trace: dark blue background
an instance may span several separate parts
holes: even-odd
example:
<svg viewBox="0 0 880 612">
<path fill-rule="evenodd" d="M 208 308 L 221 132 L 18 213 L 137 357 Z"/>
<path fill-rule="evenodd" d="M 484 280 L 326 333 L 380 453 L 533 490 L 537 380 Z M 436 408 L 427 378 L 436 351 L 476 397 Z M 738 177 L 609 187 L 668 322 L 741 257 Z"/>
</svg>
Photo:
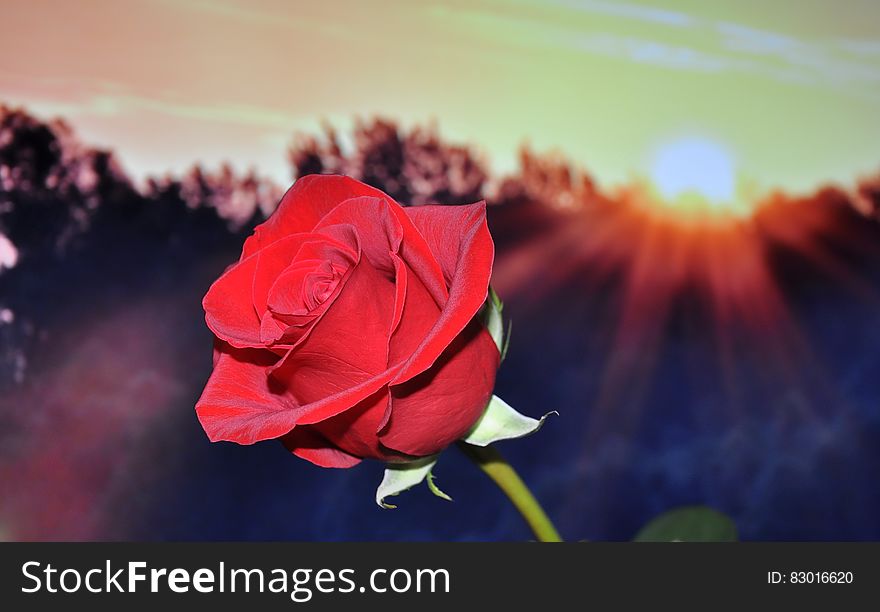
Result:
<svg viewBox="0 0 880 612">
<path fill-rule="evenodd" d="M 498 376 L 497 393 L 522 412 L 536 416 L 558 410 L 537 435 L 499 445 L 568 539 L 626 540 L 653 515 L 682 504 L 707 504 L 732 516 L 744 540 L 880 539 L 880 283 L 877 224 L 850 212 L 844 214 L 844 239 L 828 244 L 839 264 L 837 275 L 818 269 L 814 262 L 771 245 L 766 254 L 799 338 L 782 364 L 771 349 L 786 330 L 769 328 L 756 337 L 732 328 L 731 365 L 721 368 L 715 325 L 695 293 L 677 294 L 656 342 L 616 350 L 622 284 L 618 274 L 592 275 L 589 259 L 549 285 L 550 270 L 541 270 L 501 292 L 514 325 L 510 352 Z M 4 303 L 41 331 L 27 346 L 27 377 L 5 394 L 2 468 L 8 483 L 1 518 L 15 536 L 30 539 L 283 540 L 523 540 L 531 534 L 501 493 L 453 447 L 443 454 L 435 470 L 439 486 L 456 500 L 452 504 L 433 497 L 423 485 L 397 498 L 398 510 L 380 510 L 372 500 L 384 466 L 370 461 L 348 470 L 325 470 L 291 456 L 275 441 L 244 446 L 208 443 L 192 409 L 211 370 L 210 339 L 199 301 L 210 283 L 238 254 L 243 236 L 224 231 L 157 239 L 141 225 L 118 221 L 95 233 L 75 256 L 35 260 L 6 278 Z M 537 228 L 515 238 L 504 230 L 503 212 L 492 211 L 500 272 L 523 240 L 554 240 L 557 229 Z M 601 392 L 610 377 L 619 381 L 610 396 Z M 791 376 L 778 376 L 780 366 L 788 366 Z"/>
<path fill-rule="evenodd" d="M 679 504 L 707 504 L 732 516 L 743 539 L 880 539 L 880 311 L 874 298 L 855 295 L 843 282 L 818 274 L 807 262 L 777 263 L 793 319 L 814 358 L 799 360 L 791 381 L 765 375 L 774 364 L 761 340 L 747 337 L 735 349 L 734 404 L 718 366 L 717 347 L 709 319 L 693 306 L 694 296 L 682 296 L 665 325 L 655 368 L 646 374 L 637 364 L 622 366 L 624 385 L 604 416 L 594 413 L 615 331 L 619 289 L 613 282 L 597 284 L 577 273 L 541 299 L 530 299 L 534 288 L 527 285 L 507 297 L 506 312 L 515 321 L 510 352 L 499 374 L 497 393 L 523 412 L 537 416 L 552 409 L 559 411 L 536 436 L 499 445 L 569 539 L 629 539 L 650 517 Z M 122 536 L 152 539 L 415 540 L 513 540 L 531 537 L 523 522 L 495 487 L 454 448 L 444 453 L 435 471 L 440 486 L 455 499 L 453 504 L 434 498 L 423 485 L 397 498 L 398 510 L 379 510 L 372 501 L 383 467 L 369 461 L 349 470 L 324 470 L 289 456 L 279 443 L 266 442 L 249 447 L 208 443 L 191 410 L 209 370 L 209 336 L 202 324 L 199 298 L 219 267 L 208 265 L 193 278 L 173 285 L 185 307 L 170 322 L 179 341 L 167 355 L 187 371 L 185 398 L 150 437 L 155 447 L 145 454 L 160 456 L 164 466 L 151 489 L 130 488 L 128 502 L 141 519 L 125 526 Z M 852 272 L 877 288 L 876 260 L 854 260 Z M 154 262 L 154 275 L 166 275 L 162 262 Z"/>
</svg>

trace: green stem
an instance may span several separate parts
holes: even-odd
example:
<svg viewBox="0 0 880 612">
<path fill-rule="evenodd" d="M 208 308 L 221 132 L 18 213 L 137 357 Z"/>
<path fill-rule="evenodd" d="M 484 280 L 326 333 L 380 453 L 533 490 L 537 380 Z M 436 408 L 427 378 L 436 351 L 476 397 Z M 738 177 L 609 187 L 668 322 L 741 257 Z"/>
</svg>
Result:
<svg viewBox="0 0 880 612">
<path fill-rule="evenodd" d="M 462 442 L 458 442 L 460 449 L 504 492 L 532 529 L 538 541 L 547 542 L 559 542 L 563 541 L 553 524 L 531 492 L 513 468 L 493 446 L 481 447 Z"/>
</svg>

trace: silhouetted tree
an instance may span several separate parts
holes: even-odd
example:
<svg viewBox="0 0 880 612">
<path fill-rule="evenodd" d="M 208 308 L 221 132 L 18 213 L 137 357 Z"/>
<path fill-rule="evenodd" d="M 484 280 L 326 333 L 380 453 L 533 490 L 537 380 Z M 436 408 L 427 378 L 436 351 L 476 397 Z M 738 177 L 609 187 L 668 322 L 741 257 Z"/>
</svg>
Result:
<svg viewBox="0 0 880 612">
<path fill-rule="evenodd" d="M 336 131 L 325 125 L 322 137 L 297 134 L 288 153 L 296 177 L 314 173 L 336 173 L 349 175 L 384 191 L 405 205 L 472 203 L 482 198 L 487 175 L 483 161 L 467 147 L 448 144 L 442 140 L 433 126 L 426 128 L 416 127 L 405 133 L 394 121 L 377 118 L 370 121 L 356 120 L 352 136 L 353 148 L 347 155 L 342 149 Z"/>
<path fill-rule="evenodd" d="M 872 177 L 864 179 L 859 182 L 857 189 L 857 202 L 867 215 L 880 219 L 880 172 Z"/>
<path fill-rule="evenodd" d="M 66 325 L 70 306 L 85 301 L 90 305 L 115 294 L 135 295 L 155 283 L 175 283 L 207 261 L 233 258 L 246 234 L 274 208 L 281 192 L 276 186 L 251 171 L 240 177 L 227 165 L 212 173 L 196 165 L 182 177 L 149 178 L 143 191 L 137 191 L 111 153 L 82 145 L 64 121 L 42 122 L 22 110 L 0 107 L 0 344 L 0 385 L 23 382 L 30 353 L 55 325 Z"/>
<path fill-rule="evenodd" d="M 522 200 L 541 203 L 559 209 L 576 209 L 599 199 L 599 194 L 592 178 L 586 171 L 578 168 L 557 152 L 539 154 L 533 151 L 527 144 L 519 150 L 519 167 L 516 173 L 504 178 L 499 186 L 495 200 L 500 203 Z"/>
<path fill-rule="evenodd" d="M 71 243 L 87 231 L 95 211 L 103 205 L 121 205 L 136 197 L 136 193 L 111 152 L 85 147 L 76 139 L 68 125 L 59 119 L 45 124 L 20 110 L 0 105 L 0 229 L 16 246 L 24 259 L 35 253 L 63 253 Z"/>
</svg>

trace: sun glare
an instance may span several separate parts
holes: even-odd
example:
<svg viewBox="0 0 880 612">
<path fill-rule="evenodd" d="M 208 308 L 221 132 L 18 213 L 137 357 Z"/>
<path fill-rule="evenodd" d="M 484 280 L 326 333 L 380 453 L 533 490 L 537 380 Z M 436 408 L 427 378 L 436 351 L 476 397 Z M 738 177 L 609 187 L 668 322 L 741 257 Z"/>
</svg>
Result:
<svg viewBox="0 0 880 612">
<path fill-rule="evenodd" d="M 652 181 L 662 198 L 670 204 L 691 199 L 699 199 L 712 208 L 727 209 L 733 205 L 736 194 L 736 175 L 733 158 L 721 144 L 705 138 L 682 138 L 662 145 L 657 149 L 652 160 L 650 173 Z"/>
</svg>

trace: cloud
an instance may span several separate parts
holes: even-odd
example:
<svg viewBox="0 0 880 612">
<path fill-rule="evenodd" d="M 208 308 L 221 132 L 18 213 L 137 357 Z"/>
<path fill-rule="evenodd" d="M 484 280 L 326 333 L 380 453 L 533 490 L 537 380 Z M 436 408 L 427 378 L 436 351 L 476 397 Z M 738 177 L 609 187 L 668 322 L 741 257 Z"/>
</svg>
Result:
<svg viewBox="0 0 880 612">
<path fill-rule="evenodd" d="M 651 64 L 669 68 L 707 72 L 719 72 L 729 70 L 748 68 L 747 62 L 701 51 L 687 46 L 673 45 L 658 41 L 630 36 L 621 36 L 610 34 L 596 34 L 584 36 L 574 35 L 567 37 L 565 41 L 568 47 L 575 50 L 631 60 L 638 63 Z"/>
<path fill-rule="evenodd" d="M 869 58 L 880 59 L 880 40 L 870 39 L 845 39 L 836 41 L 840 49 L 845 52 L 854 55 Z"/>
<path fill-rule="evenodd" d="M 295 29 L 305 33 L 318 33 L 326 36 L 337 37 L 368 39 L 359 28 L 340 20 L 322 19 L 311 14 L 311 10 L 292 3 L 288 5 L 283 4 L 273 9 L 263 7 L 257 8 L 253 2 L 236 2 L 236 0 L 151 0 L 167 6 L 174 10 L 188 11 L 225 18 L 237 24 L 246 23 L 267 28 L 284 30 Z"/>
<path fill-rule="evenodd" d="M 725 49 L 744 55 L 756 56 L 803 72 L 818 84 L 830 82 L 840 84 L 854 83 L 873 84 L 880 84 L 880 62 L 871 63 L 868 54 L 863 53 L 864 58 L 860 61 L 843 56 L 840 45 L 829 42 L 808 42 L 798 38 L 780 33 L 757 29 L 733 23 L 720 22 L 714 25 L 721 38 L 721 44 Z M 863 44 L 860 48 L 863 52 L 869 48 Z"/>
<path fill-rule="evenodd" d="M 130 95 L 96 95 L 87 101 L 87 108 L 98 114 L 116 114 L 137 110 L 145 110 L 188 119 L 244 124 L 261 127 L 288 129 L 297 123 L 298 116 L 260 106 L 232 104 L 210 105 L 174 102 L 161 99 L 128 94 Z"/>
<path fill-rule="evenodd" d="M 692 26 L 695 22 L 695 18 L 685 13 L 640 5 L 596 0 L 553 0 L 549 3 L 584 12 L 595 13 L 632 19 L 671 26 L 682 27 Z"/>
<path fill-rule="evenodd" d="M 509 34 L 501 38 L 513 45 L 533 44 L 581 53 L 589 53 L 682 71 L 715 72 L 734 71 L 786 83 L 820 87 L 845 87 L 844 93 L 872 99 L 880 97 L 880 40 L 807 39 L 788 33 L 754 28 L 747 24 L 711 19 L 678 11 L 665 10 L 634 3 L 615 3 L 599 0 L 553 0 L 549 3 L 523 0 L 512 5 L 495 4 L 493 10 L 449 12 L 449 16 L 485 26 L 494 24 Z"/>
<path fill-rule="evenodd" d="M 84 83 L 80 81 L 75 84 L 85 87 L 78 94 L 71 94 L 64 80 L 54 80 L 47 84 L 46 79 L 32 78 L 27 75 L 0 73 L 0 84 L 3 88 L 24 93 L 20 96 L 30 109 L 45 115 L 58 115 L 72 118 L 83 115 L 108 117 L 132 114 L 138 111 L 146 111 L 189 120 L 245 125 L 254 127 L 289 130 L 302 124 L 302 116 L 257 105 L 229 104 L 209 104 L 179 101 L 168 97 L 139 95 L 119 83 L 96 82 Z M 66 90 L 65 96 L 58 94 Z"/>
</svg>

